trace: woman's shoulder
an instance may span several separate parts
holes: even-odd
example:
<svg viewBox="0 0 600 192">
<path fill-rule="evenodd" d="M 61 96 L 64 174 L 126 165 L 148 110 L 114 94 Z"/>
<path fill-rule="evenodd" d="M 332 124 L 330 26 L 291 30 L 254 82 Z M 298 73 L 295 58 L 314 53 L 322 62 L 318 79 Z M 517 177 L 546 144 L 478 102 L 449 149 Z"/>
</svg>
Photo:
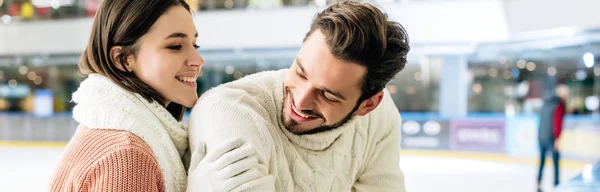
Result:
<svg viewBox="0 0 600 192">
<path fill-rule="evenodd" d="M 91 129 L 81 124 L 77 129 L 76 133 L 68 144 L 67 148 L 84 148 L 88 150 L 94 151 L 94 149 L 99 150 L 96 152 L 109 152 L 117 150 L 126 149 L 131 149 L 145 151 L 152 153 L 150 148 L 143 139 L 130 132 L 125 130 L 107 129 L 101 129 L 97 128 Z"/>
<path fill-rule="evenodd" d="M 68 159 L 71 159 L 73 163 L 85 163 L 89 165 L 93 164 L 110 156 L 114 156 L 116 154 L 126 155 L 133 154 L 139 157 L 139 158 L 150 159 L 154 162 L 157 162 L 150 147 L 146 144 L 144 140 L 132 133 L 124 130 L 106 129 L 91 129 L 80 124 L 75 134 L 65 149 L 64 157 Z"/>
<path fill-rule="evenodd" d="M 157 161 L 148 145 L 140 138 L 130 132 L 122 130 L 100 129 L 91 129 L 84 126 L 79 126 L 75 134 L 67 146 L 55 173 L 52 186 L 53 189 L 61 189 L 73 185 L 77 188 L 81 187 L 94 188 L 91 184 L 100 186 L 97 182 L 104 183 L 108 183 L 120 181 L 125 178 L 108 178 L 112 175 L 119 175 L 132 181 L 137 186 L 144 181 L 150 180 L 153 181 L 149 186 L 161 188 L 162 184 L 162 175 Z M 104 176 L 96 175 L 100 173 L 108 174 Z"/>
</svg>

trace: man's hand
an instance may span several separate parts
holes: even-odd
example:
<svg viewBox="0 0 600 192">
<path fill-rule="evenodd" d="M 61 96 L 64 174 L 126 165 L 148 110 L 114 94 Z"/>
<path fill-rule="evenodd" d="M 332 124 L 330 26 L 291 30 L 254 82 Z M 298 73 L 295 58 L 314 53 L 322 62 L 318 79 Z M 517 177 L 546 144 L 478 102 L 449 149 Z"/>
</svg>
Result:
<svg viewBox="0 0 600 192">
<path fill-rule="evenodd" d="M 258 164 L 258 160 L 256 156 L 254 147 L 248 143 L 246 143 L 241 139 L 232 139 L 222 143 L 207 154 L 205 144 L 201 143 L 191 157 L 191 161 L 188 179 L 188 183 L 194 183 L 193 185 L 189 185 L 197 188 L 189 188 L 186 190 L 192 192 L 196 191 L 227 192 L 243 184 L 258 178 L 259 174 L 257 168 Z"/>
</svg>

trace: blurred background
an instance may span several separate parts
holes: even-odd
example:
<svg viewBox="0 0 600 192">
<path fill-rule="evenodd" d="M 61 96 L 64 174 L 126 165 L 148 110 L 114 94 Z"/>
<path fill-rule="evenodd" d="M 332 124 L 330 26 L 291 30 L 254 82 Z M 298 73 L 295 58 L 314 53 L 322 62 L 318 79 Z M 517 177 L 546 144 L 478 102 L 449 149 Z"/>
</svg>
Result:
<svg viewBox="0 0 600 192">
<path fill-rule="evenodd" d="M 538 160 L 537 131 L 540 119 L 538 113 L 547 98 L 553 95 L 555 87 L 560 84 L 568 86 L 570 96 L 566 101 L 566 116 L 563 125 L 564 129 L 559 144 L 561 152 L 561 182 L 565 185 L 579 181 L 578 187 L 593 191 L 600 191 L 591 171 L 595 169 L 592 164 L 600 159 L 600 118 L 598 114 L 600 90 L 600 65 L 595 63 L 600 52 L 600 21 L 596 18 L 600 0 L 371 0 L 386 11 L 391 19 L 400 22 L 409 32 L 411 47 L 407 67 L 387 86 L 403 119 L 400 164 L 405 173 L 407 189 L 411 191 L 458 191 L 462 192 L 499 191 L 515 192 L 535 191 Z M 77 124 L 71 117 L 71 95 L 85 77 L 78 71 L 77 62 L 87 42 L 93 17 L 102 0 L 0 0 L 0 191 L 44 191 L 63 148 L 74 133 Z M 199 94 L 213 87 L 261 71 L 287 68 L 293 60 L 316 12 L 335 1 L 329 0 L 186 0 L 195 11 L 194 17 L 199 33 L 200 53 L 207 61 L 197 82 Z M 547 161 L 542 188 L 552 191 L 551 161 Z"/>
</svg>

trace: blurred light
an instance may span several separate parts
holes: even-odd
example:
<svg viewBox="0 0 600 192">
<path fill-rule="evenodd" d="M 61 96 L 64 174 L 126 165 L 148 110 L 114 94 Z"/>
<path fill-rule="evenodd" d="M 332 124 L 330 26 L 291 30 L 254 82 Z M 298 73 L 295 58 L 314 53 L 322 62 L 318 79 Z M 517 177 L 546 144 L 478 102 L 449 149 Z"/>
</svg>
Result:
<svg viewBox="0 0 600 192">
<path fill-rule="evenodd" d="M 23 4 L 22 2 L 20 9 L 21 7 L 20 14 L 21 18 L 29 19 L 33 17 L 34 15 L 34 6 L 29 2 L 24 2 Z"/>
<path fill-rule="evenodd" d="M 32 71 L 27 74 L 27 78 L 32 81 L 36 79 L 37 75 L 35 72 Z"/>
<path fill-rule="evenodd" d="M 421 81 L 422 80 L 421 73 L 422 72 L 418 72 L 414 73 L 414 80 L 417 81 Z"/>
<path fill-rule="evenodd" d="M 478 84 L 474 84 L 472 88 L 474 93 L 478 93 L 477 94 L 481 93 L 482 89 L 482 85 L 477 83 Z"/>
<path fill-rule="evenodd" d="M 585 106 L 587 110 L 592 111 L 596 111 L 599 107 L 600 102 L 598 97 L 596 96 L 587 96 L 585 100 Z"/>
<path fill-rule="evenodd" d="M 11 16 L 7 15 L 3 15 L 1 18 L 2 22 L 5 24 L 10 24 L 11 22 Z"/>
<path fill-rule="evenodd" d="M 235 70 L 233 66 L 230 65 L 226 67 L 225 72 L 230 75 L 234 73 Z"/>
<path fill-rule="evenodd" d="M 528 62 L 526 66 L 527 70 L 532 71 L 534 71 L 536 67 L 536 64 L 533 62 Z"/>
<path fill-rule="evenodd" d="M 55 9 L 57 9 L 61 7 L 62 6 L 71 6 L 74 4 L 74 0 L 33 0 L 31 1 L 34 6 L 38 8 L 46 8 L 51 7 Z M 88 2 L 86 3 L 90 3 L 92 2 Z"/>
<path fill-rule="evenodd" d="M 503 77 L 508 80 L 509 79 L 511 78 L 511 72 L 507 70 L 505 70 L 503 74 Z"/>
<path fill-rule="evenodd" d="M 510 104 L 508 104 L 507 106 L 506 104 L 505 110 L 506 116 L 509 117 L 514 117 L 516 114 L 516 110 L 514 105 Z"/>
<path fill-rule="evenodd" d="M 8 108 L 9 103 L 8 102 L 8 101 L 4 99 L 0 99 L 0 110 L 2 110 Z M 0 95 L 2 95 L 1 92 Z M 0 0 L 1 1 L 3 0 Z"/>
<path fill-rule="evenodd" d="M 599 66 L 595 68 L 594 69 L 594 75 L 596 76 L 600 76 L 600 66 Z"/>
<path fill-rule="evenodd" d="M 51 0 L 50 5 L 53 9 L 59 9 L 61 6 L 61 2 L 58 0 Z"/>
<path fill-rule="evenodd" d="M 578 80 L 583 80 L 587 78 L 587 73 L 585 72 L 586 71 L 581 69 L 579 70 L 575 73 L 575 78 Z"/>
<path fill-rule="evenodd" d="M 434 136 L 438 135 L 441 131 L 441 127 L 440 123 L 439 123 L 435 121 L 427 121 L 423 126 L 423 132 L 427 134 L 427 135 Z"/>
<path fill-rule="evenodd" d="M 514 78 L 518 78 L 520 74 L 520 71 L 518 69 L 514 68 L 513 68 L 511 72 L 511 77 Z"/>
<path fill-rule="evenodd" d="M 42 84 L 43 81 L 41 77 L 40 76 L 36 77 L 36 79 L 34 80 L 34 84 L 38 85 Z"/>
<path fill-rule="evenodd" d="M 8 86 L 11 88 L 15 88 L 17 84 L 17 81 L 14 79 L 12 79 L 8 81 Z"/>
<path fill-rule="evenodd" d="M 390 94 L 394 94 L 397 93 L 397 86 L 393 85 L 389 85 L 388 87 L 387 85 L 387 88 Z"/>
<path fill-rule="evenodd" d="M 529 91 L 530 85 L 528 81 L 524 81 L 520 83 L 517 87 L 517 91 L 516 91 L 518 96 L 520 97 L 524 97 Z"/>
<path fill-rule="evenodd" d="M 19 74 L 20 72 L 23 76 L 24 75 L 28 73 L 28 68 L 26 66 L 22 66 L 20 67 L 19 68 Z"/>
<path fill-rule="evenodd" d="M 420 132 L 420 124 L 418 122 L 414 121 L 408 121 L 403 124 L 402 129 L 403 132 L 409 135 L 415 135 Z"/>
<path fill-rule="evenodd" d="M 586 66 L 586 67 L 590 68 L 593 67 L 594 63 L 595 63 L 595 59 L 593 54 L 588 52 L 583 55 L 583 59 Z"/>
<path fill-rule="evenodd" d="M 517 67 L 520 69 L 522 69 L 526 67 L 527 62 L 524 60 L 518 60 L 517 63 Z"/>
<path fill-rule="evenodd" d="M 593 165 L 589 164 L 588 164 L 586 165 L 585 165 L 582 171 L 581 175 L 584 182 L 593 182 L 594 180 Z"/>
<path fill-rule="evenodd" d="M 228 9 L 229 9 L 233 8 L 234 4 L 233 0 L 227 0 L 224 2 L 224 6 Z"/>
<path fill-rule="evenodd" d="M 416 92 L 416 88 L 412 86 L 408 86 L 407 88 L 406 86 L 406 94 L 411 95 L 415 94 Z"/>
<path fill-rule="evenodd" d="M 506 56 L 501 56 L 498 60 L 499 63 L 502 64 L 506 64 L 508 59 L 507 58 Z"/>
<path fill-rule="evenodd" d="M 325 7 L 326 5 L 326 0 L 316 0 L 316 5 L 319 7 Z"/>
<path fill-rule="evenodd" d="M 554 67 L 549 67 L 547 70 L 548 75 L 551 76 L 555 76 L 557 72 L 557 69 Z"/>
<path fill-rule="evenodd" d="M 488 73 L 490 77 L 496 77 L 498 74 L 498 70 L 496 68 L 493 68 L 489 69 Z"/>
</svg>

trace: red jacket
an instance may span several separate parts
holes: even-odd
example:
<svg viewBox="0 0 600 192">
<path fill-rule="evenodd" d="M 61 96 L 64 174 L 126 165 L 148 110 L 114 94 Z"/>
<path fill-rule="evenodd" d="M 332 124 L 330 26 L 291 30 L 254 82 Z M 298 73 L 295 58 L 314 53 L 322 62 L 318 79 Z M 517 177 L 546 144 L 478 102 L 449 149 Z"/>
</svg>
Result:
<svg viewBox="0 0 600 192">
<path fill-rule="evenodd" d="M 562 128 L 563 118 L 565 114 L 565 106 L 563 102 L 561 101 L 557 106 L 555 112 L 554 111 L 553 126 L 553 131 L 554 139 L 558 139 L 562 131 Z"/>
</svg>

